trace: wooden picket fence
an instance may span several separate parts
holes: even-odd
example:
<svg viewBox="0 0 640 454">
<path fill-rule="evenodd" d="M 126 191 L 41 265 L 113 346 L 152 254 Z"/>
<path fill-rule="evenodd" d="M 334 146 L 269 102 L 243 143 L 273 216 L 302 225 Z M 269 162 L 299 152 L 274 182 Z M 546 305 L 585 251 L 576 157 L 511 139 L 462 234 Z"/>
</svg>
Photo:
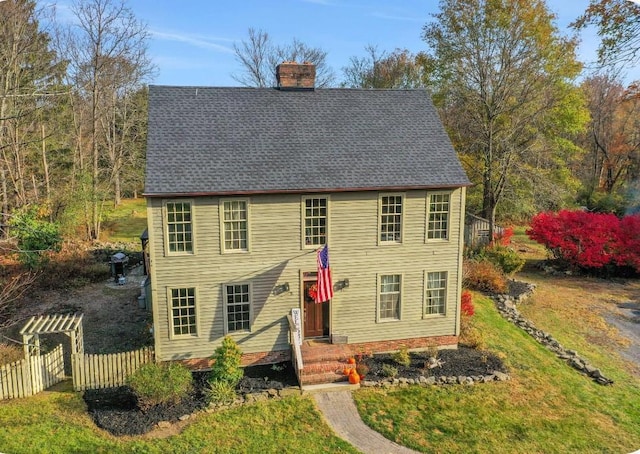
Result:
<svg viewBox="0 0 640 454">
<path fill-rule="evenodd" d="M 146 347 L 139 350 L 112 354 L 74 354 L 71 359 L 72 365 L 73 386 L 75 391 L 81 391 L 89 389 L 95 389 L 121 386 L 125 384 L 127 377 L 135 371 L 141 366 L 154 360 L 154 353 L 152 348 Z"/>
<path fill-rule="evenodd" d="M 0 366 L 0 400 L 27 397 L 35 394 L 65 379 L 64 368 L 64 358 L 62 345 L 60 344 L 50 352 L 46 354 L 33 356 L 5 365 Z"/>
</svg>

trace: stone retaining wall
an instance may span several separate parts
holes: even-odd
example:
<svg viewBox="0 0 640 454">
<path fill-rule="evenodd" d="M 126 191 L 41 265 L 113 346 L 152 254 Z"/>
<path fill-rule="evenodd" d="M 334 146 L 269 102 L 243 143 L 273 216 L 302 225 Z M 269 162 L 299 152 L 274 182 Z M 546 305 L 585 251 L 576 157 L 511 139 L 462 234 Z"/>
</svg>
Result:
<svg viewBox="0 0 640 454">
<path fill-rule="evenodd" d="M 503 317 L 523 330 L 533 337 L 536 341 L 555 353 L 557 357 L 563 360 L 569 365 L 580 372 L 590 377 L 599 384 L 604 385 L 608 385 L 613 384 L 613 380 L 605 377 L 599 369 L 593 366 L 585 359 L 579 355 L 576 351 L 565 348 L 550 334 L 536 328 L 534 324 L 522 316 L 517 309 L 516 304 L 526 300 L 535 291 L 535 285 L 516 281 L 512 281 L 519 287 L 524 287 L 524 291 L 516 296 L 505 294 L 496 295 L 492 296 L 498 310 Z"/>
</svg>

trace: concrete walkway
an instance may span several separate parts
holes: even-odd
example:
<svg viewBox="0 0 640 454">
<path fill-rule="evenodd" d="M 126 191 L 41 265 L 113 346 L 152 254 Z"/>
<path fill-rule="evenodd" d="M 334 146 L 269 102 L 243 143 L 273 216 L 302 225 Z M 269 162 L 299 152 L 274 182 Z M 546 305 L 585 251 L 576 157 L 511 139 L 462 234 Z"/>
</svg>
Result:
<svg viewBox="0 0 640 454">
<path fill-rule="evenodd" d="M 321 392 L 313 395 L 318 407 L 336 434 L 366 454 L 379 454 L 416 453 L 416 452 L 391 441 L 366 426 L 360 417 L 350 391 L 339 391 L 337 392 Z"/>
</svg>

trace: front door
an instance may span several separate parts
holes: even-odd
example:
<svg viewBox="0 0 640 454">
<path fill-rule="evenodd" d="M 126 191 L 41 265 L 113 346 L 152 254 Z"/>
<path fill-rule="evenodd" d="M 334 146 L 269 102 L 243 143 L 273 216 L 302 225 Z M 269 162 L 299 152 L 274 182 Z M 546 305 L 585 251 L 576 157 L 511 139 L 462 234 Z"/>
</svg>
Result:
<svg viewBox="0 0 640 454">
<path fill-rule="evenodd" d="M 315 303 L 313 295 L 313 286 L 317 286 L 316 273 L 304 273 L 303 288 L 304 314 L 304 337 L 308 338 L 329 337 L 329 315 L 330 301 L 319 303 Z"/>
</svg>

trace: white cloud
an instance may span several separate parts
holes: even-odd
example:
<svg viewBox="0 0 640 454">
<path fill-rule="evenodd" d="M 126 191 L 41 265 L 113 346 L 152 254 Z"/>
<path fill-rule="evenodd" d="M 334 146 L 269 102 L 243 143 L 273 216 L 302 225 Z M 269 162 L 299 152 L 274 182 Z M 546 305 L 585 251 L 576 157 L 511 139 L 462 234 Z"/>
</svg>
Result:
<svg viewBox="0 0 640 454">
<path fill-rule="evenodd" d="M 225 53 L 235 53 L 231 47 L 216 43 L 215 41 L 233 42 L 233 40 L 225 38 L 210 37 L 199 35 L 195 35 L 160 31 L 156 30 L 151 30 L 152 36 L 160 40 L 180 42 L 188 44 L 197 47 Z"/>
<path fill-rule="evenodd" d="M 399 21 L 422 22 L 426 21 L 424 17 L 405 16 L 385 14 L 387 13 L 373 12 L 375 13 L 371 13 L 371 16 L 389 20 Z"/>
</svg>

